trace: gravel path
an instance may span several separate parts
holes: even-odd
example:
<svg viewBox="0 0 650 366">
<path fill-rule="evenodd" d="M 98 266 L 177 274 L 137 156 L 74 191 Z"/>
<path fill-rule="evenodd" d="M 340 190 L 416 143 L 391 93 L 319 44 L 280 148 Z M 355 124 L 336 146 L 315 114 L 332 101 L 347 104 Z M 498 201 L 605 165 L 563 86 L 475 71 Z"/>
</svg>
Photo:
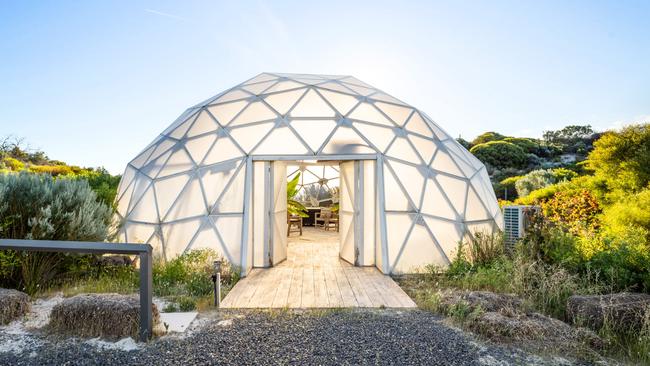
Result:
<svg viewBox="0 0 650 366">
<path fill-rule="evenodd" d="M 0 365 L 90 365 L 101 364 L 138 365 L 204 365 L 208 364 L 231 365 L 282 365 L 286 364 L 305 365 L 486 365 L 557 364 L 567 360 L 555 359 L 541 359 L 518 350 L 479 343 L 466 334 L 444 324 L 439 317 L 428 312 L 417 310 L 386 310 L 299 311 L 276 312 L 234 311 L 215 313 L 203 317 L 187 336 L 167 336 L 130 351 L 103 348 L 83 340 L 58 341 L 51 336 L 40 334 L 22 335 L 20 348 L 6 351 L 0 346 Z M 4 344 L 14 335 L 0 331 L 0 345 Z"/>
</svg>

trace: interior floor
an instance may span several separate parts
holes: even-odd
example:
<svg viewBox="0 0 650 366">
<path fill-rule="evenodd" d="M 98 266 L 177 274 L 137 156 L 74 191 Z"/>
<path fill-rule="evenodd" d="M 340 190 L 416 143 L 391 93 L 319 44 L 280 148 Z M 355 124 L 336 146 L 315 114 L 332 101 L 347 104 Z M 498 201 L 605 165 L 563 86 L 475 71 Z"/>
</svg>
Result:
<svg viewBox="0 0 650 366">
<path fill-rule="evenodd" d="M 281 263 L 271 268 L 254 268 L 247 277 L 239 281 L 221 303 L 223 308 L 312 308 L 353 307 L 417 307 L 411 298 L 388 276 L 384 275 L 374 267 L 355 267 L 339 258 L 339 233 L 311 227 L 304 227 L 302 237 L 293 232 L 288 240 L 287 259 Z"/>
</svg>

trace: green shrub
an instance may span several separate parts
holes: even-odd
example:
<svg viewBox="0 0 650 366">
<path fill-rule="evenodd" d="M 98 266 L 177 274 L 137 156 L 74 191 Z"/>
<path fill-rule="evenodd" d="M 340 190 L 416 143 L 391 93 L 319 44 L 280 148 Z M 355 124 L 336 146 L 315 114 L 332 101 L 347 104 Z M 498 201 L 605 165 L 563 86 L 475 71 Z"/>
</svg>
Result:
<svg viewBox="0 0 650 366">
<path fill-rule="evenodd" d="M 97 201 L 95 193 L 90 189 L 87 182 L 65 179 L 54 179 L 48 175 L 39 175 L 22 172 L 18 174 L 0 174 L 0 236 L 5 238 L 26 239 L 89 241 L 104 241 L 109 237 L 112 220 L 112 212 L 109 207 Z M 2 268 L 0 272 L 10 274 L 0 280 L 2 285 L 22 289 L 31 294 L 48 285 L 59 275 L 65 272 L 76 259 L 85 257 L 58 253 L 10 253 L 0 257 Z"/>
<path fill-rule="evenodd" d="M 619 131 L 611 131 L 604 134 L 594 143 L 594 148 L 590 153 L 587 160 L 587 167 L 595 172 L 595 175 L 604 178 L 612 188 L 635 192 L 647 187 L 650 182 L 650 124 L 638 124 L 625 127 Z"/>
<path fill-rule="evenodd" d="M 30 165 L 28 168 L 29 171 L 33 173 L 43 173 L 48 174 L 52 176 L 65 175 L 70 175 L 75 174 L 73 170 L 70 166 L 64 165 Z"/>
<path fill-rule="evenodd" d="M 187 312 L 192 311 L 196 309 L 196 302 L 193 298 L 189 297 L 180 297 L 178 300 L 179 310 L 182 312 Z"/>
<path fill-rule="evenodd" d="M 516 182 L 524 176 L 515 175 L 517 176 L 512 176 L 502 180 L 494 185 L 494 189 L 497 196 L 497 198 L 512 200 L 516 199 L 518 197 L 516 188 L 515 187 Z"/>
<path fill-rule="evenodd" d="M 171 303 L 166 304 L 163 309 L 163 312 L 168 313 L 175 312 L 179 311 L 178 310 L 177 304 L 169 302 Z"/>
<path fill-rule="evenodd" d="M 486 142 L 502 140 L 507 137 L 496 132 L 486 132 L 478 136 L 472 141 L 471 142 L 471 146 L 475 146 L 481 144 L 488 143 Z"/>
<path fill-rule="evenodd" d="M 167 262 L 155 262 L 153 269 L 153 273 L 154 293 L 159 296 L 185 295 L 190 296 L 199 297 L 211 294 L 213 290 L 213 285 L 211 277 L 213 273 L 213 262 L 219 258 L 213 250 L 207 249 L 200 249 L 187 252 Z M 239 269 L 227 262 L 222 260 L 221 271 L 221 275 L 222 285 L 228 288 L 234 285 L 239 279 Z"/>
<path fill-rule="evenodd" d="M 587 235 L 598 229 L 599 225 L 598 217 L 601 211 L 600 205 L 597 199 L 587 190 L 584 189 L 579 191 L 560 191 L 555 193 L 552 198 L 542 203 L 541 206 L 545 216 L 554 223 L 567 229 L 574 234 L 580 234 Z"/>
<path fill-rule="evenodd" d="M 19 160 L 16 159 L 11 157 L 5 157 L 2 161 L 2 162 L 9 170 L 14 171 L 19 171 L 24 169 L 25 165 L 24 163 Z"/>
<path fill-rule="evenodd" d="M 484 163 L 486 163 L 493 167 L 498 169 L 509 168 L 522 168 L 527 164 L 528 158 L 527 153 L 520 147 L 511 143 L 503 141 L 492 141 L 480 144 L 479 144 L 472 147 L 469 151 Z"/>
</svg>

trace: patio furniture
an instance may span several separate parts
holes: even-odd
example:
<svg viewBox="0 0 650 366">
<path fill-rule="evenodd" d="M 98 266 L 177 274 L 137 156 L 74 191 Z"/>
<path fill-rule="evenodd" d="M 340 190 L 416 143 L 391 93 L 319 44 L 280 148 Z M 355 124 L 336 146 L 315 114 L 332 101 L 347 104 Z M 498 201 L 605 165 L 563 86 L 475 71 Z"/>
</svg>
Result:
<svg viewBox="0 0 650 366">
<path fill-rule="evenodd" d="M 329 208 L 321 208 L 321 211 L 316 213 L 315 220 L 315 226 L 323 229 L 327 231 L 331 228 L 335 228 L 338 233 L 339 229 L 339 222 L 338 215 Z"/>
<path fill-rule="evenodd" d="M 292 215 L 288 215 L 288 219 L 287 236 L 290 236 L 291 231 L 292 232 L 299 232 L 301 237 L 302 233 L 303 223 L 303 218 L 299 216 Z"/>
</svg>

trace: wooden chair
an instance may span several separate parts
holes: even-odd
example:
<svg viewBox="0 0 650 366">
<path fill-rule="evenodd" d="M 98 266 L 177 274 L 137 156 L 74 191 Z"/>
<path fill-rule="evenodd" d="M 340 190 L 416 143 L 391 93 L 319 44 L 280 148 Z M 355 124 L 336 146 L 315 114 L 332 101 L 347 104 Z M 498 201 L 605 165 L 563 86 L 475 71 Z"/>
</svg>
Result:
<svg viewBox="0 0 650 366">
<path fill-rule="evenodd" d="M 287 219 L 288 223 L 287 230 L 287 236 L 290 236 L 291 231 L 292 232 L 297 232 L 301 233 L 298 235 L 302 236 L 303 220 L 303 218 L 299 216 L 292 215 L 288 215 Z M 296 227 L 293 230 L 292 227 Z"/>
<path fill-rule="evenodd" d="M 339 219 L 337 214 L 333 212 L 330 208 L 321 208 L 321 211 L 316 213 L 315 220 L 315 226 L 323 229 L 327 231 L 331 228 L 335 228 L 338 233 L 339 229 Z"/>
<path fill-rule="evenodd" d="M 332 213 L 331 209 L 327 208 L 321 208 L 320 211 L 315 213 L 314 225 L 315 227 L 319 227 L 324 229 L 329 225 L 329 221 L 332 215 Z"/>
</svg>

